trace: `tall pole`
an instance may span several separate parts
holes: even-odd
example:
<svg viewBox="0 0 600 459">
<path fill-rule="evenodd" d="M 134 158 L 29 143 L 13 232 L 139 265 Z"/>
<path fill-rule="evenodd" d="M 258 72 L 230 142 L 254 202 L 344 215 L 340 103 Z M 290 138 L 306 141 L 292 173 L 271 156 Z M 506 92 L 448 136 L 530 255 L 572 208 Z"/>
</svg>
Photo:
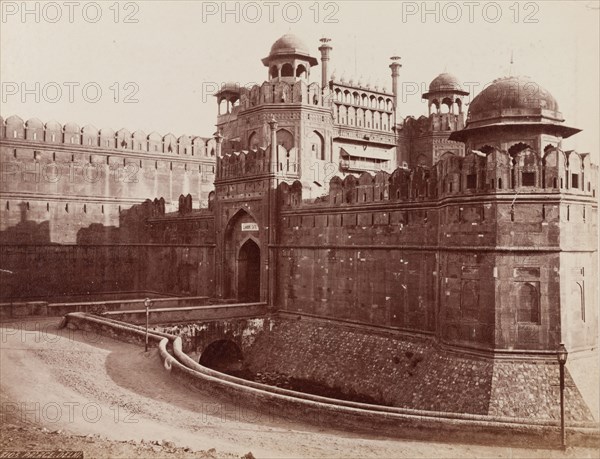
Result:
<svg viewBox="0 0 600 459">
<path fill-rule="evenodd" d="M 149 298 L 146 298 L 144 302 L 145 308 L 146 317 L 145 334 L 145 352 L 148 352 L 148 341 L 149 321 L 149 311 L 151 302 Z"/>
<path fill-rule="evenodd" d="M 564 394 L 565 386 L 565 378 L 564 369 L 568 356 L 568 352 L 566 348 L 563 343 L 560 343 L 558 348 L 557 355 L 559 365 L 560 379 L 560 405 L 561 427 L 561 446 L 564 451 L 566 448 L 566 442 L 565 419 Z"/>
<path fill-rule="evenodd" d="M 564 401 L 564 391 L 565 387 L 564 376 L 564 363 L 560 361 L 559 365 L 560 373 L 560 401 L 561 423 L 561 446 L 564 451 L 566 448 L 566 439 L 565 424 Z"/>
</svg>

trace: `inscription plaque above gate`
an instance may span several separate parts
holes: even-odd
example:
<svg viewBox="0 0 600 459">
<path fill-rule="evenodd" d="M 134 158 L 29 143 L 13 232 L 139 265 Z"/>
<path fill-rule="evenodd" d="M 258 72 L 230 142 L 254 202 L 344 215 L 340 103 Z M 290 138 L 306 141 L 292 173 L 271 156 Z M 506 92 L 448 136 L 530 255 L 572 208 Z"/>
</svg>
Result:
<svg viewBox="0 0 600 459">
<path fill-rule="evenodd" d="M 257 223 L 241 223 L 241 230 L 244 231 L 258 231 L 259 229 Z"/>
</svg>

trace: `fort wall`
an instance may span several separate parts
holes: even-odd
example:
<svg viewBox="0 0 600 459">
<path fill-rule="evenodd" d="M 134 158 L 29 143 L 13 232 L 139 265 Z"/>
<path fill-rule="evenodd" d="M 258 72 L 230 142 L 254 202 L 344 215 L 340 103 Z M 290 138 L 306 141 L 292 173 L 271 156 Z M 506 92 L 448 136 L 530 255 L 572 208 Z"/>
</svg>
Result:
<svg viewBox="0 0 600 459">
<path fill-rule="evenodd" d="M 161 136 L 155 133 L 148 135 L 140 131 L 97 129 L 92 126 L 80 127 L 70 122 L 63 126 L 53 122 L 43 124 L 34 118 L 25 122 L 13 115 L 2 123 L 0 141 L 0 161 L 2 166 L 0 188 L 2 198 L 0 231 L 5 231 L 25 222 L 41 223 L 48 222 L 49 243 L 77 243 L 77 230 L 95 222 L 110 227 L 118 223 L 120 212 L 151 197 L 164 196 L 167 210 L 176 210 L 178 196 L 191 194 L 198 199 L 196 206 L 207 201 L 213 184 L 216 163 L 213 139 L 184 136 L 176 138 L 171 134 Z"/>
<path fill-rule="evenodd" d="M 67 295 L 91 295 L 107 292 L 159 292 L 163 294 L 194 296 L 214 296 L 214 268 L 212 264 L 214 248 L 210 247 L 170 244 L 123 244 L 47 245 L 19 245 L 0 246 L 0 256 L 3 272 L 1 278 L 2 301 L 19 301 L 33 298 L 54 299 Z M 165 269 L 166 265 L 173 269 Z"/>
<path fill-rule="evenodd" d="M 579 187 L 566 188 L 556 177 L 584 176 L 579 162 L 572 160 L 561 170 L 549 160 L 561 151 L 547 152 L 543 162 L 534 151 L 525 150 L 514 158 L 497 151 L 484 157 L 473 153 L 465 157 L 446 155 L 432 168 L 400 169 L 393 172 L 332 179 L 328 195 L 311 202 L 302 199 L 303 188 L 299 182 L 279 185 L 280 225 L 277 242 L 277 306 L 284 310 L 401 329 L 422 334 L 436 334 L 442 343 L 479 350 L 539 352 L 554 348 L 567 338 L 572 349 L 592 348 L 592 334 L 597 333 L 596 292 L 586 286 L 597 272 L 595 244 L 597 225 L 586 217 L 596 213 L 595 189 L 578 179 Z M 566 308 L 577 333 L 561 332 L 560 304 L 565 301 L 571 305 Z M 575 300 L 566 300 L 572 290 L 578 293 Z M 595 169 L 587 168 L 584 172 L 593 177 Z"/>
<path fill-rule="evenodd" d="M 9 300 L 39 297 L 117 292 L 158 291 L 171 294 L 194 295 L 212 295 L 212 246 L 195 246 L 190 238 L 148 237 L 145 219 L 153 214 L 141 205 L 149 196 L 162 197 L 163 209 L 177 210 L 179 196 L 193 194 L 198 201 L 190 206 L 197 209 L 208 202 L 216 166 L 214 139 L 197 137 L 149 134 L 124 130 L 97 129 L 92 126 L 80 127 L 72 122 L 64 125 L 32 119 L 25 122 L 14 115 L 5 120 L 0 119 L 0 245 L 2 299 Z M 164 260 L 178 267 L 165 273 L 162 268 Z M 204 222 L 198 224 L 199 232 L 210 227 Z"/>
</svg>

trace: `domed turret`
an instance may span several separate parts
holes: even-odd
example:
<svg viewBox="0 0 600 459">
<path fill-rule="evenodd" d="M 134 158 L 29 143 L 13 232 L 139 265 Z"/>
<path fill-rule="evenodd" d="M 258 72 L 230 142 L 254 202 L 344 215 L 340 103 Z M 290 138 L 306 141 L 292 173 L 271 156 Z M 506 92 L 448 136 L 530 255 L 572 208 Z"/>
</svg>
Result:
<svg viewBox="0 0 600 459">
<path fill-rule="evenodd" d="M 468 119 L 470 123 L 477 123 L 500 118 L 505 119 L 516 120 L 534 116 L 563 121 L 562 116 L 558 110 L 558 104 L 552 95 L 538 84 L 527 77 L 509 77 L 496 80 L 475 97 L 470 105 Z"/>
<path fill-rule="evenodd" d="M 422 98 L 428 100 L 429 114 L 436 113 L 440 113 L 443 109 L 448 111 L 454 113 L 456 106 L 456 111 L 461 115 L 463 103 L 462 98 L 470 93 L 463 90 L 459 80 L 453 75 L 449 73 L 442 73 L 431 81 L 428 92 L 423 94 Z"/>
<path fill-rule="evenodd" d="M 460 83 L 457 78 L 453 75 L 448 73 L 442 73 L 432 80 L 429 86 L 429 92 L 446 91 L 462 90 Z"/>
<path fill-rule="evenodd" d="M 273 43 L 268 57 L 262 59 L 263 64 L 269 68 L 269 79 L 274 79 L 285 78 L 290 80 L 294 80 L 298 78 L 304 79 L 308 79 L 311 67 L 318 64 L 318 60 L 310 55 L 308 48 L 301 39 L 292 34 L 285 34 Z"/>
<path fill-rule="evenodd" d="M 464 141 L 486 128 L 490 133 L 492 129 L 501 130 L 505 133 L 509 127 L 538 133 L 536 135 L 546 134 L 565 139 L 581 130 L 563 125 L 564 119 L 558 108 L 558 104 L 552 94 L 528 77 L 520 76 L 512 76 L 497 79 L 477 95 L 470 104 L 465 129 L 452 134 L 451 139 Z"/>
<path fill-rule="evenodd" d="M 277 40 L 273 44 L 270 51 L 270 57 L 279 54 L 300 54 L 309 55 L 308 47 L 305 44 L 300 38 L 295 35 L 291 34 L 285 34 Z"/>
</svg>

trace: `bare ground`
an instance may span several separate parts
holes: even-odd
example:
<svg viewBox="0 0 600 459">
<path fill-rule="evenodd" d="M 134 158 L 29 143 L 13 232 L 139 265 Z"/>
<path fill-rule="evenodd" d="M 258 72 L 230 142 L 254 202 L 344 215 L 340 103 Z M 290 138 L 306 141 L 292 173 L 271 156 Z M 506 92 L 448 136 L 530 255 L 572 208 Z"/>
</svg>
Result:
<svg viewBox="0 0 600 459">
<path fill-rule="evenodd" d="M 529 449 L 452 443 L 451 437 L 446 443 L 391 439 L 374 436 L 368 437 L 312 426 L 309 421 L 283 419 L 268 411 L 256 412 L 226 401 L 216 400 L 178 384 L 162 366 L 155 350 L 145 353 L 142 348 L 94 334 L 57 329 L 58 319 L 41 318 L 2 324 L 0 340 L 0 450 L 83 450 L 86 457 L 213 458 L 350 458 L 365 457 L 410 458 L 501 457 L 548 458 L 555 457 L 598 458 L 599 450 L 589 448 L 570 448 L 565 452 L 549 449 Z"/>
</svg>

